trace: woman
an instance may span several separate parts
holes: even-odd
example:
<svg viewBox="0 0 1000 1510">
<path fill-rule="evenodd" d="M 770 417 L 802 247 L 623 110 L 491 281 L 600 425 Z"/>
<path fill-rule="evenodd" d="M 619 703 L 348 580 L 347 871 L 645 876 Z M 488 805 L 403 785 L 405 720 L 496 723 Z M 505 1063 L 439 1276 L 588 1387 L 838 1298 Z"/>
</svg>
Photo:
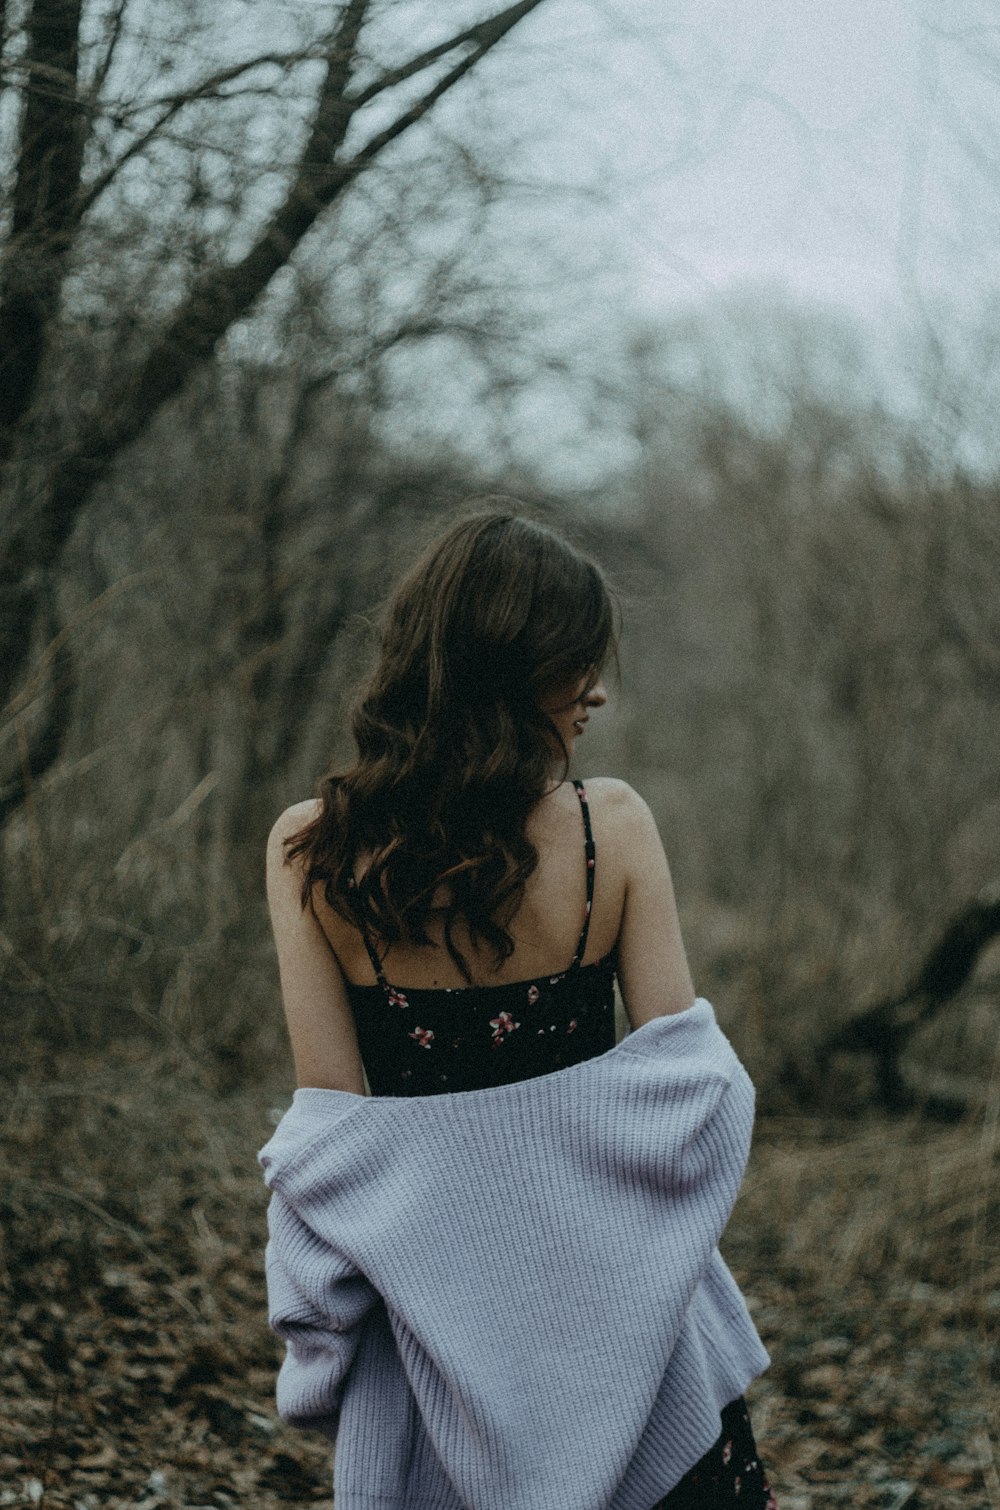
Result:
<svg viewBox="0 0 1000 1510">
<path fill-rule="evenodd" d="M 600 568 L 553 531 L 504 507 L 463 518 L 434 542 L 396 588 L 386 607 L 381 658 L 354 715 L 355 763 L 322 783 L 320 799 L 290 807 L 274 826 L 268 849 L 268 894 L 298 1086 L 365 1096 L 365 1073 L 374 1098 L 428 1096 L 517 1084 L 603 1056 L 615 1046 L 614 983 L 617 978 L 631 1030 L 696 1006 L 666 857 L 649 808 L 629 786 L 611 778 L 568 780 L 576 743 L 606 701 L 601 670 L 615 651 L 615 613 Z M 717 1442 L 656 1502 L 661 1510 L 729 1505 L 773 1507 L 741 1395 L 722 1408 Z"/>
</svg>

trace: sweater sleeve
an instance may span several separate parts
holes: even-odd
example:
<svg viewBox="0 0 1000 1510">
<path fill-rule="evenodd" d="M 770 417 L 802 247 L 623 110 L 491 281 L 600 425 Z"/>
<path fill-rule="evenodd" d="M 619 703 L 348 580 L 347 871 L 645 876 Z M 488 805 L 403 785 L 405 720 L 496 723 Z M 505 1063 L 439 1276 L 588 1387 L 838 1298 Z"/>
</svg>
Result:
<svg viewBox="0 0 1000 1510">
<path fill-rule="evenodd" d="M 695 1135 L 685 1148 L 682 1164 L 684 1182 L 699 1192 L 698 1222 L 706 1222 L 716 1244 L 729 1219 L 743 1180 L 749 1153 L 755 1102 L 754 1086 L 742 1066 L 737 1063 L 732 1077 L 713 1088 L 714 1105 Z"/>
<path fill-rule="evenodd" d="M 268 1211 L 269 1237 L 265 1257 L 270 1327 L 286 1344 L 286 1354 L 277 1378 L 276 1399 L 279 1415 L 291 1425 L 322 1431 L 332 1439 L 336 1436 L 344 1384 L 361 1339 L 363 1322 L 378 1297 L 375 1290 L 344 1256 L 336 1252 L 313 1231 L 278 1190 L 273 1188 Z"/>
</svg>

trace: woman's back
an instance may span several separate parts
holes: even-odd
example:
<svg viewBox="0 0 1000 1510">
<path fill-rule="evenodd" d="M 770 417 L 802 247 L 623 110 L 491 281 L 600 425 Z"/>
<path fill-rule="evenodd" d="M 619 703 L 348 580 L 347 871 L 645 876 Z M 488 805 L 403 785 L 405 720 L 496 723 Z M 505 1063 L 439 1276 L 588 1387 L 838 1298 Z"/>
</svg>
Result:
<svg viewBox="0 0 1000 1510">
<path fill-rule="evenodd" d="M 574 785 L 568 780 L 539 802 L 528 818 L 526 835 L 538 853 L 538 864 L 526 883 L 524 898 L 510 927 L 515 948 L 499 970 L 489 947 L 473 946 L 460 922 L 455 935 L 476 985 L 498 986 L 566 971 L 575 954 L 584 923 L 588 889 L 583 811 Z M 619 836 L 610 814 L 618 782 L 603 778 L 591 781 L 584 790 L 588 815 L 600 861 L 595 875 L 584 965 L 609 954 L 618 936 L 624 902 L 624 863 Z M 436 948 L 426 948 L 403 940 L 387 950 L 378 944 L 383 972 L 391 983 L 402 988 L 459 988 L 469 985 L 441 942 L 441 923 L 428 927 Z M 317 896 L 314 909 L 348 982 L 369 985 L 377 979 L 360 929 Z"/>
<path fill-rule="evenodd" d="M 402 943 L 376 949 L 382 983 L 358 923 L 331 908 L 317 885 L 309 910 L 299 908 L 299 867 L 284 863 L 284 842 L 316 812 L 314 801 L 293 805 L 275 825 L 269 848 L 269 891 L 300 1082 L 363 1091 L 361 1065 L 373 1094 L 430 1094 L 525 1079 L 603 1052 L 615 1043 L 614 982 L 617 975 L 630 1027 L 690 1005 L 693 995 L 665 856 L 649 808 L 627 784 L 612 778 L 588 780 L 584 795 L 593 838 L 592 905 L 588 920 L 588 870 L 582 806 L 573 783 L 565 782 L 543 799 L 529 816 L 527 833 L 540 856 L 511 927 L 514 951 L 498 970 L 482 947 L 476 952 L 459 932 L 475 984 L 469 988 L 440 941 L 431 947 Z M 446 1047 L 452 1062 L 445 1066 L 433 1049 Z M 571 969 L 582 938 L 585 950 Z"/>
<path fill-rule="evenodd" d="M 413 1094 L 527 1078 L 613 1047 L 615 973 L 632 1028 L 659 1014 L 686 1009 L 694 999 L 665 856 L 650 810 L 625 782 L 595 779 L 586 794 L 568 775 L 576 741 L 607 697 L 599 676 L 614 643 L 613 603 L 598 566 L 551 531 L 504 512 L 463 519 L 433 544 L 400 582 L 386 606 L 378 664 L 352 715 L 354 763 L 322 779 L 320 800 L 287 809 L 271 833 L 267 886 L 298 1083 L 361 1091 L 365 1080 L 380 1094 Z"/>
<path fill-rule="evenodd" d="M 470 939 L 461 941 L 475 984 L 463 983 L 454 965 L 441 945 L 395 947 L 383 957 L 360 916 L 356 931 L 328 906 L 319 913 L 341 965 L 369 1084 L 375 1095 L 412 1095 L 469 1090 L 531 1078 L 580 1062 L 615 1046 L 614 986 L 617 942 L 624 896 L 622 868 L 609 830 L 606 882 L 603 849 L 599 873 L 590 801 L 582 783 L 565 783 L 539 804 L 528 831 L 540 859 L 510 930 L 516 947 L 501 969 L 477 958 Z"/>
</svg>

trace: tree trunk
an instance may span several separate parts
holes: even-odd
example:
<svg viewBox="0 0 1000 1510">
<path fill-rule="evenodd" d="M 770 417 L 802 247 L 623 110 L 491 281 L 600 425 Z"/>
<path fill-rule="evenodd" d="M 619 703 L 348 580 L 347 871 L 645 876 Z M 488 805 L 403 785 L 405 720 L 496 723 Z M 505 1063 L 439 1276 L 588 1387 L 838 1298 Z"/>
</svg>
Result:
<svg viewBox="0 0 1000 1510">
<path fill-rule="evenodd" d="M 0 463 L 11 454 L 18 425 L 36 398 L 47 334 L 56 320 L 68 255 L 72 245 L 73 209 L 79 192 L 84 146 L 84 130 L 77 90 L 78 44 L 82 0 L 32 0 L 26 24 L 27 44 L 23 65 L 28 75 L 12 199 L 12 222 L 3 262 L 3 296 L 0 305 Z"/>
<path fill-rule="evenodd" d="M 50 592 L 61 553 L 92 490 L 208 357 L 235 321 L 246 315 L 325 209 L 543 0 L 521 0 L 400 66 L 359 94 L 350 93 L 359 37 L 373 0 L 346 0 L 334 30 L 312 127 L 285 200 L 241 262 L 212 268 L 200 277 L 135 374 L 107 399 L 99 418 L 80 429 L 56 457 L 40 463 L 32 458 L 39 448 L 26 432 L 33 408 L 42 409 L 39 386 L 46 340 L 54 325 L 78 216 L 84 141 L 77 87 L 78 40 L 82 0 L 32 0 L 27 25 L 27 98 L 19 144 L 11 238 L 4 259 L 4 292 L 0 307 L 0 466 L 6 463 L 4 517 L 0 523 L 0 707 L 9 702 L 27 666 L 43 595 Z M 338 157 L 355 111 L 375 95 L 455 51 L 459 60 L 350 158 Z M 20 448 L 26 452 L 22 466 L 10 464 Z"/>
</svg>

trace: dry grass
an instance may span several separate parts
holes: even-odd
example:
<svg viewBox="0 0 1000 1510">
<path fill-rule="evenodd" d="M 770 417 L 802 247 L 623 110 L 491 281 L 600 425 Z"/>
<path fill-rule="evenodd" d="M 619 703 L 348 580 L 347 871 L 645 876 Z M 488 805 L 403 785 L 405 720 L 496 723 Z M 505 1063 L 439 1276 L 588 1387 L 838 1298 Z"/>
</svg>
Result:
<svg viewBox="0 0 1000 1510">
<path fill-rule="evenodd" d="M 727 1239 L 727 1256 L 745 1284 L 756 1319 L 773 1353 L 773 1367 L 755 1388 L 756 1423 L 786 1510 L 839 1505 L 1000 1507 L 995 1461 L 1000 1403 L 1000 1374 L 994 1340 L 1000 1307 L 1000 1133 L 995 1110 L 944 1129 L 915 1120 L 851 1122 L 782 1118 L 761 1123 L 747 1181 Z"/>
</svg>

